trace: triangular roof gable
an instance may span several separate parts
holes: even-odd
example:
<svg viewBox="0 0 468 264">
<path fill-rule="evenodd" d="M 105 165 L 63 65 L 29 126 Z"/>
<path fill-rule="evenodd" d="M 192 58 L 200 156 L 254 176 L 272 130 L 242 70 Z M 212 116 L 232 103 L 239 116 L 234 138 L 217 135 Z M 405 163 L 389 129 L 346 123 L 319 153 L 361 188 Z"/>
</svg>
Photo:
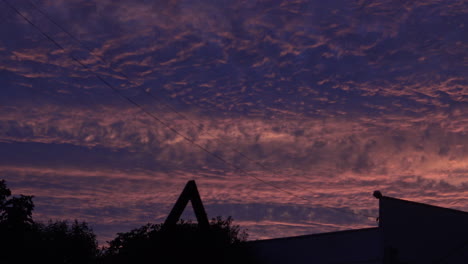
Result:
<svg viewBox="0 0 468 264">
<path fill-rule="evenodd" d="M 195 181 L 191 180 L 192 181 L 188 181 L 179 197 L 164 223 L 164 229 L 169 229 L 174 227 L 182 214 L 187 205 L 190 200 L 197 219 L 200 228 L 205 229 L 209 229 L 209 223 L 208 218 L 198 191 Z"/>
</svg>

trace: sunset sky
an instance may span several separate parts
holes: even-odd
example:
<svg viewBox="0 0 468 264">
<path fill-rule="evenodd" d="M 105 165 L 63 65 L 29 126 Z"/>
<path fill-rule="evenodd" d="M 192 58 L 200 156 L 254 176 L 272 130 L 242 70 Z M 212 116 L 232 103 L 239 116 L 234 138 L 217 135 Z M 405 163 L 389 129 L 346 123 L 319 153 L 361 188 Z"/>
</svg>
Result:
<svg viewBox="0 0 468 264">
<path fill-rule="evenodd" d="M 45 222 L 49 219 L 76 219 L 90 223 L 102 244 L 117 234 L 145 224 L 163 222 L 187 181 L 195 178 L 209 217 L 231 216 L 255 239 L 297 235 L 376 226 L 378 203 L 371 193 L 379 189 L 385 195 L 468 211 L 468 3 L 463 0 L 290 0 L 259 1 L 193 0 L 0 0 L 0 175 L 15 194 L 35 195 L 34 219 Z M 185 218 L 193 217 L 190 206 Z"/>
</svg>

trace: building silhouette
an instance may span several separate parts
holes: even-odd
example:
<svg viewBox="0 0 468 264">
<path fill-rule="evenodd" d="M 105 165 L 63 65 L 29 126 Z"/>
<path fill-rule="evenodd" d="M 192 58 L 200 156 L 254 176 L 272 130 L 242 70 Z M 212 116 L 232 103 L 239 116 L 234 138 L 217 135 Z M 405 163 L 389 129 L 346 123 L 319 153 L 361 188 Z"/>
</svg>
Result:
<svg viewBox="0 0 468 264">
<path fill-rule="evenodd" d="M 468 212 L 384 196 L 379 191 L 375 191 L 374 195 L 379 201 L 379 223 L 378 227 L 281 238 L 251 241 L 246 242 L 242 249 L 242 257 L 246 258 L 244 263 L 273 264 L 304 264 L 308 263 L 321 264 L 446 264 L 468 264 Z M 194 180 L 188 181 L 184 189 L 166 220 L 163 227 L 169 230 L 175 225 L 190 200 L 201 228 L 207 231 L 209 227 L 207 215 Z"/>
<path fill-rule="evenodd" d="M 267 264 L 285 263 L 292 264 L 312 263 L 343 264 L 422 264 L 435 263 L 468 264 L 468 212 L 456 210 L 384 196 L 377 190 L 373 195 L 379 199 L 379 226 L 375 228 L 370 228 L 272 239 L 252 241 L 248 242 L 247 246 L 256 263 Z"/>
</svg>

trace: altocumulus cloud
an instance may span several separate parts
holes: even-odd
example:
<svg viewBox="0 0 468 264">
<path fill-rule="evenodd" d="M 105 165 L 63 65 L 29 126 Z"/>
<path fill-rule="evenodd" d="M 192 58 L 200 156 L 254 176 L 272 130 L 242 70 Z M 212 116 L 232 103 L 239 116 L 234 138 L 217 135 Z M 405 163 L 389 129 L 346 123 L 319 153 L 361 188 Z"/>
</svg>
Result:
<svg viewBox="0 0 468 264">
<path fill-rule="evenodd" d="M 93 223 L 101 237 L 110 238 L 115 232 L 126 230 L 149 221 L 162 221 L 186 179 L 198 179 L 210 215 L 229 214 L 252 230 L 254 237 L 277 236 L 334 230 L 375 224 L 329 208 L 375 215 L 376 202 L 369 194 L 377 188 L 390 195 L 466 210 L 468 193 L 467 90 L 467 8 L 464 1 L 410 1 L 399 3 L 392 1 L 170 1 L 60 1 L 33 1 L 39 8 L 82 42 L 81 46 L 43 16 L 29 1 L 15 1 L 13 5 L 65 48 L 59 50 L 2 3 L 0 29 L 8 36 L 0 39 L 0 146 L 0 171 L 16 191 L 36 195 L 38 218 L 79 218 Z M 95 73 L 194 142 L 253 175 L 315 202 L 308 202 L 278 191 L 222 163 L 129 105 L 95 78 Z M 91 70 L 84 69 L 69 58 L 72 54 Z M 260 166 L 244 158 L 238 151 L 264 165 Z"/>
</svg>

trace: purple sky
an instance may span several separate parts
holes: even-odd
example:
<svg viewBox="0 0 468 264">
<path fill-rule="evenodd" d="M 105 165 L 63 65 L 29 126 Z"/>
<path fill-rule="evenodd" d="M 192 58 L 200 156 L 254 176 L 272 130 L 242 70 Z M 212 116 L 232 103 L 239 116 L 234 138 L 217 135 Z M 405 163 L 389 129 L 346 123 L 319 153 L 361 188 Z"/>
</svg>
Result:
<svg viewBox="0 0 468 264">
<path fill-rule="evenodd" d="M 377 200 L 370 194 L 378 189 L 386 195 L 468 211 L 468 5 L 466 1 L 388 0 L 365 1 L 333 0 L 234 1 L 216 0 L 185 1 L 109 0 L 7 0 L 20 12 L 64 49 L 60 49 L 1 0 L 0 8 L 0 173 L 14 193 L 35 195 L 35 220 L 77 219 L 89 222 L 94 228 L 101 242 L 148 222 L 158 223 L 164 220 L 187 180 L 195 179 L 210 217 L 231 215 L 242 227 L 249 229 L 251 239 L 285 236 L 375 226 L 375 221 L 362 215 L 377 216 Z M 191 141 L 212 153 L 207 153 L 146 114 L 150 113 Z M 123 96 L 137 103 L 145 110 L 130 104 Z M 240 170 L 222 162 L 212 155 L 220 157 Z M 119 90 L 121 97 L 101 80 Z M 80 61 L 87 69 L 75 62 L 72 57 Z"/>
</svg>

